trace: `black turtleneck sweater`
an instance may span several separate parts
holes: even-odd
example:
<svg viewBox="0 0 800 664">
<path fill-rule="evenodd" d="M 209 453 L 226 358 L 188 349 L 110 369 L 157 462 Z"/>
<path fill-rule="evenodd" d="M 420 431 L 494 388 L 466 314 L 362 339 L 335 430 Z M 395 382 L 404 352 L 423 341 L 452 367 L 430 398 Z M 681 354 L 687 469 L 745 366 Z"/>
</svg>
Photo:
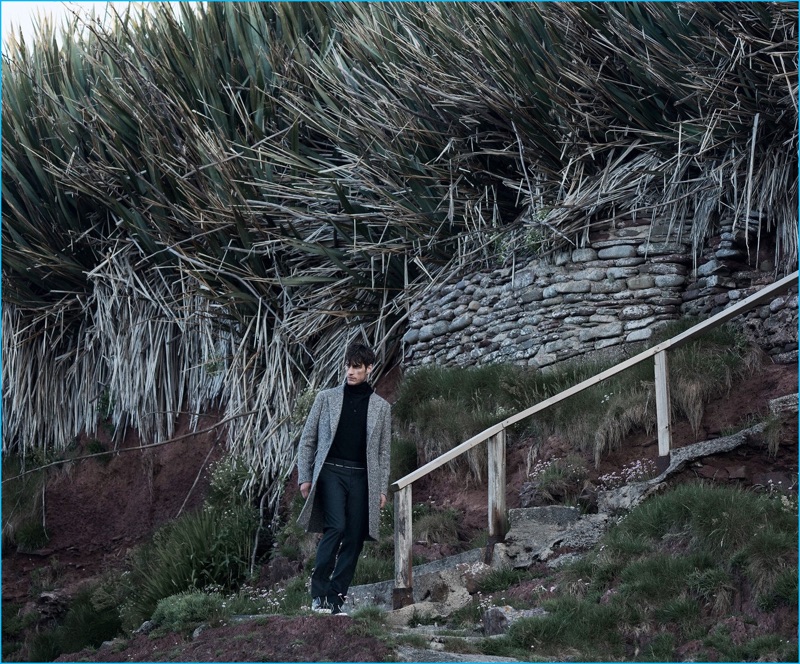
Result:
<svg viewBox="0 0 800 664">
<path fill-rule="evenodd" d="M 370 396 L 374 391 L 366 381 L 353 387 L 345 383 L 342 409 L 337 429 L 328 457 L 351 461 L 366 465 L 367 419 L 367 414 Z"/>
</svg>

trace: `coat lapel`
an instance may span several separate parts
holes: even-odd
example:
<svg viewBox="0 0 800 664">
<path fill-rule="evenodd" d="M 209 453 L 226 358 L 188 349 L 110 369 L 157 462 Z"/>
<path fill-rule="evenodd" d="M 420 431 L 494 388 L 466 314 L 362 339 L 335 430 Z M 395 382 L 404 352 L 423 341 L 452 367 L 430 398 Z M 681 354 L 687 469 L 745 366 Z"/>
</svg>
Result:
<svg viewBox="0 0 800 664">
<path fill-rule="evenodd" d="M 376 420 L 375 416 L 376 398 L 375 400 L 376 394 L 373 392 L 369 399 L 367 415 L 367 448 L 369 448 Z"/>
<path fill-rule="evenodd" d="M 329 404 L 330 441 L 333 441 L 335 436 L 341 414 L 343 402 L 343 394 L 344 388 L 341 387 L 333 391 Z"/>
</svg>

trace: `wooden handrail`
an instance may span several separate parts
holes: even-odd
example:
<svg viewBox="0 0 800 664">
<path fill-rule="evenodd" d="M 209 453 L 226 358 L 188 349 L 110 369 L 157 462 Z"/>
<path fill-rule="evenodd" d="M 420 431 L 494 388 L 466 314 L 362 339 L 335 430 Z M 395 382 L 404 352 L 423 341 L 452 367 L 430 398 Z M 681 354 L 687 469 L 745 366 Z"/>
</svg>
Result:
<svg viewBox="0 0 800 664">
<path fill-rule="evenodd" d="M 490 486 L 489 505 L 489 524 L 491 539 L 503 538 L 504 532 L 498 532 L 502 522 L 494 512 L 505 508 L 504 479 L 505 429 L 522 420 L 544 410 L 649 358 L 655 358 L 659 451 L 659 458 L 668 455 L 670 448 L 670 411 L 666 351 L 680 346 L 700 335 L 765 302 L 798 282 L 798 271 L 791 274 L 687 330 L 577 384 L 483 431 L 391 484 L 391 488 L 395 493 L 395 574 L 394 608 L 413 603 L 411 592 L 411 485 L 434 470 L 483 442 L 492 439 L 496 442 L 489 447 L 494 490 Z M 502 449 L 502 458 L 496 457 Z"/>
</svg>

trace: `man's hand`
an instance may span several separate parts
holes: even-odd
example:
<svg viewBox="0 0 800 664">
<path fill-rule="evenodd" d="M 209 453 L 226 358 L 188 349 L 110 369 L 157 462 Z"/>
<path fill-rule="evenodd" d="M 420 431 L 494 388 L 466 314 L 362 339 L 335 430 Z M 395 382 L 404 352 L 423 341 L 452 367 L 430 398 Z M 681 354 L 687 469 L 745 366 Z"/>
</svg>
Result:
<svg viewBox="0 0 800 664">
<path fill-rule="evenodd" d="M 312 484 L 311 482 L 305 482 L 300 485 L 299 489 L 303 498 L 307 500 Z"/>
<path fill-rule="evenodd" d="M 380 497 L 380 509 L 383 509 L 386 504 L 387 500 L 387 498 L 385 494 L 381 494 Z"/>
</svg>

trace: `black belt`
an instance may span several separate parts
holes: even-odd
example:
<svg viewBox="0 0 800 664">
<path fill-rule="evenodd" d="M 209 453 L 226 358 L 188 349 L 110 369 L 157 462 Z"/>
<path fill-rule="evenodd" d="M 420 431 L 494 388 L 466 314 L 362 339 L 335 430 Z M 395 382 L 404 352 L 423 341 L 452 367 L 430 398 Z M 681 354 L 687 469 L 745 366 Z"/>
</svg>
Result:
<svg viewBox="0 0 800 664">
<path fill-rule="evenodd" d="M 323 463 L 337 467 L 354 470 L 366 470 L 366 466 L 362 465 L 353 465 L 359 463 L 351 461 L 335 458 L 330 458 Z"/>
</svg>

